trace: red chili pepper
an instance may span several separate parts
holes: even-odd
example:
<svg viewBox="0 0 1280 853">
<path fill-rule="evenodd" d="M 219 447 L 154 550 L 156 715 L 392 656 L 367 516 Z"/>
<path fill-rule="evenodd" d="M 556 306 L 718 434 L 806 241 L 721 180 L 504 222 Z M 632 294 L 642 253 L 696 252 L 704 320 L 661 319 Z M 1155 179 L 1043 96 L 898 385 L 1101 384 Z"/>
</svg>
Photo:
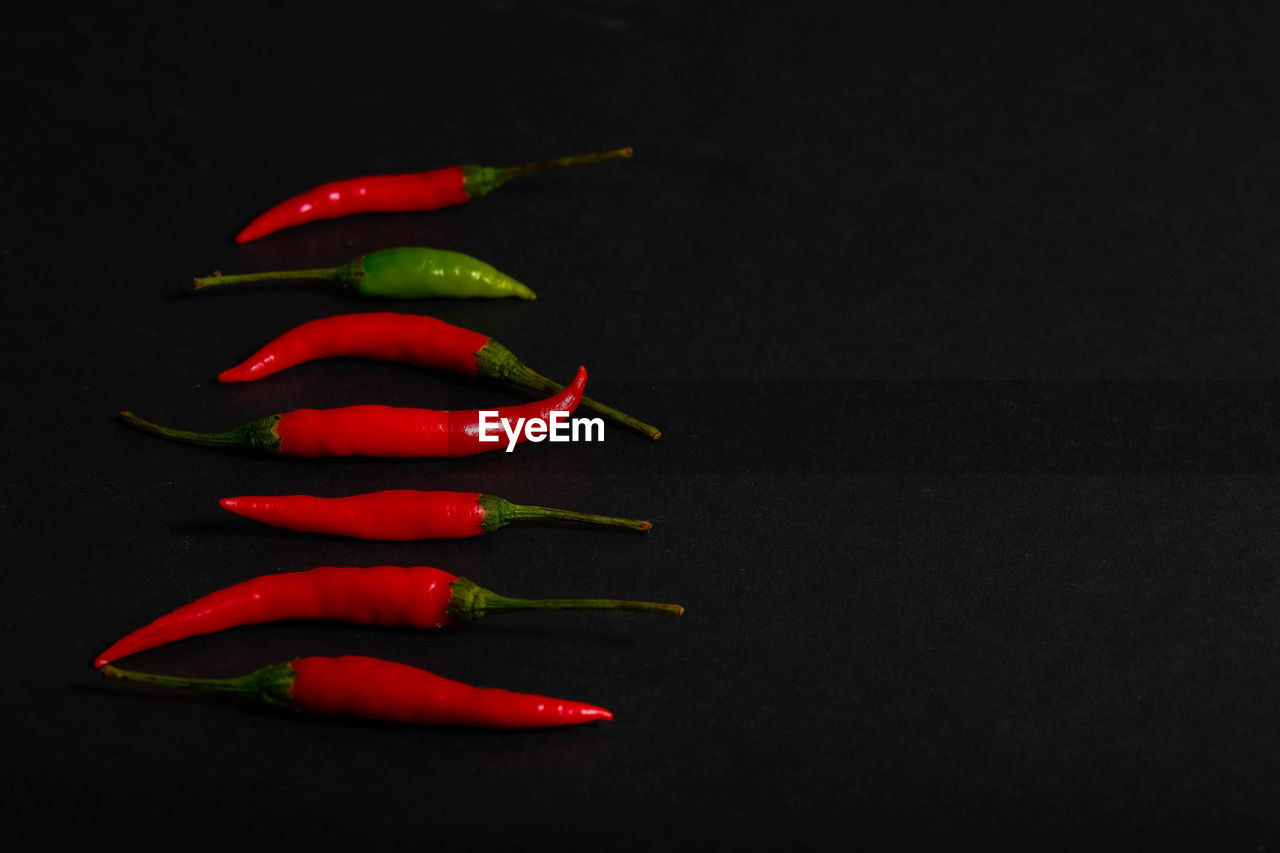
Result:
<svg viewBox="0 0 1280 853">
<path fill-rule="evenodd" d="M 467 375 L 502 379 L 546 393 L 556 393 L 564 387 L 530 369 L 506 347 L 486 335 L 464 329 L 432 317 L 390 312 L 339 315 L 310 321 L 283 333 L 242 363 L 219 374 L 218 379 L 223 383 L 255 381 L 307 361 L 331 357 L 351 356 L 411 364 L 422 367 L 447 370 Z M 656 439 L 661 436 L 659 429 L 584 396 L 580 407 L 605 416 Z"/>
<path fill-rule="evenodd" d="M 331 620 L 359 624 L 424 629 L 445 628 L 480 620 L 491 614 L 540 609 L 625 610 L 683 615 L 680 605 L 607 599 L 525 599 L 505 597 L 442 570 L 429 567 L 376 566 L 372 567 L 329 567 L 257 577 L 206 595 L 122 637 L 96 658 L 95 667 L 101 667 L 117 659 L 194 636 L 205 635 L 233 627 L 285 620 Z"/>
<path fill-rule="evenodd" d="M 387 541 L 405 541 L 436 538 L 466 538 L 492 532 L 513 521 L 536 520 L 561 520 L 615 527 L 641 532 L 649 531 L 653 525 L 648 521 L 593 515 L 545 507 L 518 505 L 488 494 L 441 491 L 386 490 L 371 493 L 329 498 L 306 495 L 248 496 L 222 498 L 220 504 L 224 509 L 251 519 L 291 530 Z"/>
<path fill-rule="evenodd" d="M 498 442 L 480 441 L 480 410 L 449 411 L 369 405 L 324 410 L 304 409 L 263 417 L 222 433 L 203 433 L 165 427 L 144 420 L 129 412 L 119 412 L 122 419 L 131 426 L 158 436 L 203 446 L 240 447 L 271 454 L 311 458 L 355 455 L 391 457 L 451 457 L 468 456 L 505 447 L 504 429 L 497 429 Z M 513 424 L 535 418 L 548 422 L 552 412 L 572 413 L 579 404 L 588 374 L 580 367 L 574 381 L 561 392 L 545 400 L 495 409 L 498 418 Z M 513 443 L 526 441 L 526 432 L 517 426 Z"/>
<path fill-rule="evenodd" d="M 105 676 L 135 683 L 251 696 L 275 706 L 311 714 L 351 716 L 404 723 L 502 728 L 524 728 L 569 725 L 613 719 L 611 711 L 594 705 L 492 688 L 479 688 L 445 678 L 411 666 L 370 657 L 346 656 L 335 658 L 313 657 L 270 665 L 241 677 L 220 679 L 177 677 L 127 671 L 108 665 L 100 670 Z"/>
<path fill-rule="evenodd" d="M 632 157 L 632 148 L 560 158 L 514 167 L 498 168 L 469 165 L 456 166 L 418 173 L 366 176 L 322 184 L 268 210 L 256 218 L 236 236 L 237 243 L 245 243 L 282 229 L 319 220 L 369 212 L 396 212 L 428 210 L 461 204 L 488 194 L 512 178 L 548 169 Z"/>
</svg>

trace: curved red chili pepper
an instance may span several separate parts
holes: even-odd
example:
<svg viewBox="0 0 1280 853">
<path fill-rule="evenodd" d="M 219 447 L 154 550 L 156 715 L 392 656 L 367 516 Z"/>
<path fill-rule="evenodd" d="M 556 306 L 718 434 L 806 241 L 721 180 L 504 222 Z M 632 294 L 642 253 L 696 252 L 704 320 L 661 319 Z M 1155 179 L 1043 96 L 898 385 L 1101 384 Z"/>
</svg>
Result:
<svg viewBox="0 0 1280 853">
<path fill-rule="evenodd" d="M 388 541 L 405 541 L 436 538 L 467 538 L 494 531 L 513 521 L 528 520 L 562 520 L 622 528 L 640 532 L 648 531 L 653 525 L 648 521 L 587 514 L 545 507 L 518 505 L 492 495 L 443 491 L 386 490 L 371 493 L 329 498 L 306 495 L 247 496 L 223 498 L 219 503 L 224 509 L 254 520 L 291 530 Z"/>
<path fill-rule="evenodd" d="M 402 723 L 503 728 L 551 727 L 609 720 L 614 716 L 607 709 L 585 703 L 493 688 L 480 688 L 455 681 L 403 664 L 359 655 L 334 658 L 313 657 L 267 666 L 239 678 L 216 679 L 179 677 L 126 671 L 107 664 L 99 671 L 105 676 L 135 683 L 251 696 L 269 704 L 310 714 L 351 716 Z"/>
<path fill-rule="evenodd" d="M 177 609 L 122 637 L 96 658 L 95 667 L 101 667 L 120 658 L 191 637 L 213 633 L 233 627 L 285 620 L 331 620 L 358 624 L 425 629 L 446 628 L 483 619 L 490 614 L 539 609 L 629 610 L 683 615 L 680 605 L 606 599 L 525 599 L 505 597 L 442 570 L 429 567 L 376 566 L 372 567 L 329 567 L 257 577 L 211 593 Z"/>
<path fill-rule="evenodd" d="M 564 387 L 526 367 L 508 348 L 485 335 L 455 326 L 433 317 L 388 312 L 335 315 L 306 322 L 277 337 L 240 364 L 222 372 L 217 378 L 223 383 L 255 381 L 307 361 L 338 356 L 354 356 L 452 371 L 468 376 L 482 376 L 502 379 L 550 394 Z M 584 395 L 581 407 L 605 416 L 656 439 L 662 435 L 658 429 Z"/>
<path fill-rule="evenodd" d="M 480 410 L 450 411 L 365 405 L 331 409 L 303 409 L 264 417 L 222 433 L 195 432 L 156 425 L 129 412 L 119 412 L 122 419 L 131 426 L 158 436 L 204 446 L 239 447 L 278 455 L 310 458 L 359 455 L 389 457 L 460 457 L 508 447 L 508 439 L 499 428 L 497 442 L 480 441 Z M 545 400 L 495 409 L 498 418 L 514 423 L 535 418 L 547 421 L 553 411 L 574 412 L 579 404 L 588 374 L 581 366 L 573 382 L 562 391 Z M 515 442 L 526 441 L 525 432 L 520 429 Z"/>
<path fill-rule="evenodd" d="M 632 157 L 632 148 L 555 159 L 516 167 L 498 168 L 469 165 L 455 166 L 418 173 L 366 176 L 322 184 L 271 208 L 256 218 L 236 236 L 237 243 L 245 243 L 282 229 L 324 219 L 370 212 L 397 212 L 427 210 L 457 205 L 488 194 L 512 178 L 552 168 Z"/>
<path fill-rule="evenodd" d="M 469 376 L 481 375 L 477 355 L 491 340 L 488 336 L 453 325 L 432 317 L 389 312 L 372 312 L 340 315 L 309 321 L 286 332 L 265 345 L 242 363 L 219 374 L 218 380 L 225 383 L 246 382 L 264 378 L 304 362 L 330 357 L 349 356 L 407 363 L 423 367 L 446 370 Z"/>
</svg>

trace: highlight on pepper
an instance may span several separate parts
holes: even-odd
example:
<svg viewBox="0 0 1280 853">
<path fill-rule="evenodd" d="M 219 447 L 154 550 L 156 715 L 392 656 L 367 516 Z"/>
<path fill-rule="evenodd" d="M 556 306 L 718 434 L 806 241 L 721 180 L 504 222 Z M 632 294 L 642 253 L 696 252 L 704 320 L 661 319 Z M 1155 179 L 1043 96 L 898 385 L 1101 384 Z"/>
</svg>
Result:
<svg viewBox="0 0 1280 853">
<path fill-rule="evenodd" d="M 455 166 L 417 173 L 365 176 L 322 184 L 271 208 L 256 218 L 236 236 L 236 242 L 245 243 L 286 228 L 325 219 L 370 212 L 398 212 L 431 210 L 460 204 L 487 195 L 513 178 L 551 169 L 632 157 L 633 149 L 628 147 L 609 151 L 558 158 L 520 166 L 500 168 L 471 165 Z"/>
</svg>

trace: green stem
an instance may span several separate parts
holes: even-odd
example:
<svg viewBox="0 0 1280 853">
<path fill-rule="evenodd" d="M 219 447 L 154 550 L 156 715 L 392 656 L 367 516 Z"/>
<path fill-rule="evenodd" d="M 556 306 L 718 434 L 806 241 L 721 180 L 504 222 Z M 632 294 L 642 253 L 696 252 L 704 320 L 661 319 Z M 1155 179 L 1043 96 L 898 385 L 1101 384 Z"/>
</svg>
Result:
<svg viewBox="0 0 1280 853">
<path fill-rule="evenodd" d="M 273 705 L 296 709 L 289 692 L 296 674 L 289 663 L 269 665 L 243 676 L 219 679 L 160 675 L 123 670 L 111 665 L 104 666 L 100 671 L 104 676 L 124 681 L 155 686 L 251 696 Z"/>
<path fill-rule="evenodd" d="M 120 416 L 126 423 L 146 433 L 195 445 L 217 447 L 243 447 L 273 453 L 279 453 L 280 439 L 274 428 L 282 416 L 273 415 L 250 422 L 228 431 L 216 433 L 197 432 L 167 427 L 150 422 L 126 411 L 120 411 Z"/>
<path fill-rule="evenodd" d="M 477 500 L 485 511 L 481 526 L 485 532 L 491 532 L 514 521 L 545 520 L 558 520 L 612 527 L 641 532 L 646 532 L 652 528 L 652 523 L 648 521 L 581 513 L 567 510 L 535 506 L 518 505 L 495 496 L 482 494 Z"/>
<path fill-rule="evenodd" d="M 498 342 L 491 340 L 476 353 L 478 374 L 503 379 L 548 394 L 558 393 L 566 387 L 534 371 L 517 358 L 508 348 Z M 661 431 L 657 428 L 623 412 L 585 396 L 580 401 L 579 408 L 589 410 L 656 440 L 661 437 Z"/>
<path fill-rule="evenodd" d="M 681 605 L 649 602 L 609 599 L 527 599 L 506 597 L 486 589 L 465 578 L 459 578 L 450 585 L 452 595 L 448 609 L 449 615 L 457 622 L 477 621 L 493 613 L 501 613 L 534 610 L 616 610 L 659 613 L 677 616 L 683 615 L 684 609 Z"/>
<path fill-rule="evenodd" d="M 513 167 L 489 167 L 470 165 L 461 166 L 464 176 L 464 190 L 471 199 L 483 197 L 514 178 L 541 171 L 569 166 L 594 163 L 616 159 L 624 159 L 632 157 L 634 149 L 628 147 L 609 151 L 563 157 Z"/>
<path fill-rule="evenodd" d="M 499 168 L 495 171 L 501 176 L 498 185 L 510 179 L 542 171 L 576 165 L 590 164 L 615 159 L 627 159 L 633 157 L 633 150 L 630 146 L 620 149 L 551 159 L 518 166 Z"/>
<path fill-rule="evenodd" d="M 195 278 L 194 285 L 196 290 L 219 285 L 249 282 L 281 280 L 322 280 L 346 283 L 350 275 L 349 265 L 345 264 L 338 267 L 264 272 L 242 274 L 224 275 L 219 271 L 215 271 L 211 276 Z"/>
</svg>

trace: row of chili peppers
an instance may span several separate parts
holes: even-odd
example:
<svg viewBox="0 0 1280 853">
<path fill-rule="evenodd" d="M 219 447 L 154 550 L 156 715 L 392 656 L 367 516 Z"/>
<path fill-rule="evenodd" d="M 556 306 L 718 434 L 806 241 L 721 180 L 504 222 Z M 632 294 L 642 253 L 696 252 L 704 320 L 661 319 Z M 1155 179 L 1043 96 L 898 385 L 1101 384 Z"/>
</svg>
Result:
<svg viewBox="0 0 1280 853">
<path fill-rule="evenodd" d="M 445 628 L 483 618 L 491 613 L 536 609 L 608 609 L 683 614 L 680 605 L 605 599 L 521 599 L 505 597 L 436 568 L 380 566 L 369 568 L 327 567 L 255 578 L 207 595 L 121 638 L 94 660 L 104 675 L 133 682 L 254 696 L 269 704 L 322 714 L 348 714 L 403 722 L 510 727 L 565 725 L 612 718 L 608 710 L 580 702 L 473 687 L 402 664 L 365 657 L 309 658 L 268 666 L 238 678 L 212 679 L 165 676 L 118 669 L 113 660 L 179 640 L 236 626 L 291 619 L 325 619 L 392 627 Z M 533 371 L 492 338 L 427 317 L 379 312 L 324 318 L 294 328 L 218 378 L 225 382 L 254 381 L 305 361 L 332 356 L 359 356 L 504 379 L 553 395 L 541 401 L 497 409 L 500 418 L 548 418 L 551 412 L 573 413 L 580 405 L 653 438 L 661 436 L 657 428 L 583 396 L 587 373 L 584 368 L 564 387 Z M 126 423 L 153 434 L 199 445 L 234 446 L 289 456 L 463 456 L 495 448 L 479 441 L 478 411 L 450 412 L 371 405 L 325 410 L 304 409 L 265 417 L 221 433 L 195 432 L 157 425 L 122 411 Z M 233 512 L 291 529 L 387 540 L 475 536 L 524 519 L 559 519 L 646 531 L 650 522 L 520 505 L 486 494 L 392 490 L 339 498 L 297 495 L 224 498 L 220 505 Z M 360 212 L 433 209 L 481 197 L 515 176 L 554 167 L 632 156 L 630 148 L 503 169 L 463 166 L 408 175 L 374 176 L 322 185 L 262 214 L 236 237 L 242 243 L 303 222 Z M 537 298 L 526 286 L 474 258 L 440 249 L 402 248 L 370 253 L 340 267 L 198 278 L 196 289 L 235 282 L 310 278 L 340 282 L 363 295 L 399 298 L 436 296 Z"/>
<path fill-rule="evenodd" d="M 464 375 L 502 379 L 551 394 L 541 401 L 496 409 L 498 417 L 512 423 L 533 418 L 547 420 L 553 412 L 573 413 L 580 405 L 655 439 L 662 433 L 655 427 L 582 395 L 588 375 L 582 366 L 569 386 L 562 386 L 532 370 L 503 345 L 484 335 L 425 316 L 381 312 L 342 315 L 311 321 L 289 331 L 269 343 L 244 362 L 219 374 L 221 382 L 255 381 L 306 361 L 333 356 L 354 356 L 454 371 Z M 500 444 L 481 440 L 479 410 L 445 412 L 426 409 L 365 405 L 323 410 L 307 409 L 269 415 L 223 432 L 196 432 L 157 425 L 128 412 L 119 413 L 126 422 L 149 433 L 190 443 L 211 446 L 236 446 L 270 454 L 306 457 L 360 455 L 398 457 L 433 456 L 466 456 L 500 448 Z M 524 432 L 514 440 L 525 441 Z"/>
</svg>

